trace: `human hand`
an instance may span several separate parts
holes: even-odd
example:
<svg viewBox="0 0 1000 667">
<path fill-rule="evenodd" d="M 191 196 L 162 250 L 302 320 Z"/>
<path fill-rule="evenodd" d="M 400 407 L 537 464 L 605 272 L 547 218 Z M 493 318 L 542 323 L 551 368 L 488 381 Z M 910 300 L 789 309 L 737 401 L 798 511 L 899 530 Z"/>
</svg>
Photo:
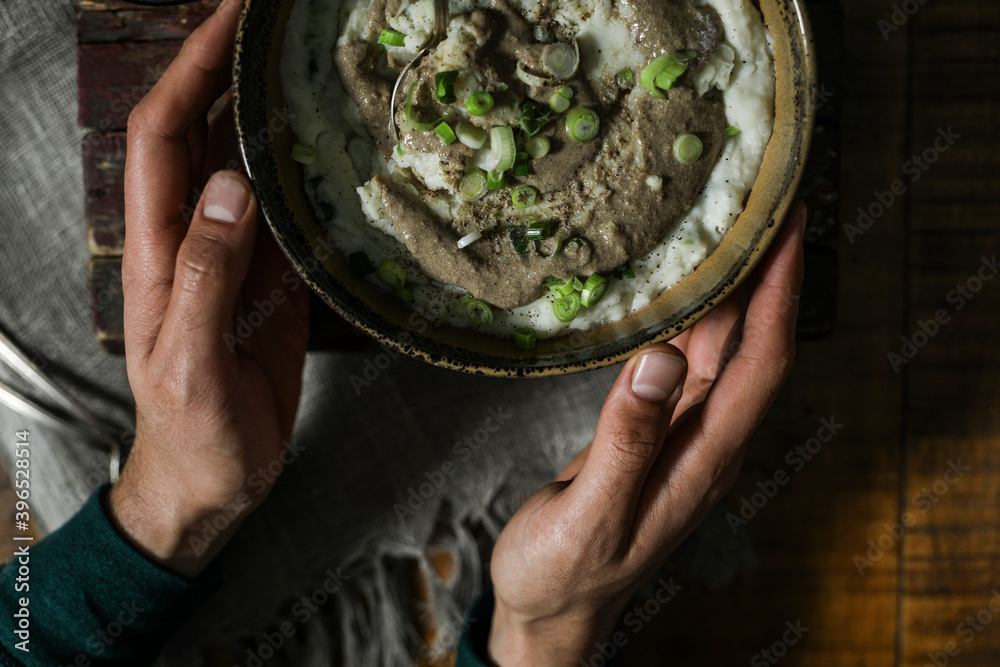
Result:
<svg viewBox="0 0 1000 667">
<path fill-rule="evenodd" d="M 208 111 L 229 87 L 235 29 L 242 2 L 228 0 L 192 34 L 173 63 L 129 117 L 125 189 L 127 230 L 122 272 L 125 302 L 125 337 L 127 369 L 137 408 L 136 436 L 132 453 L 108 499 L 110 512 L 126 536 L 149 557 L 176 572 L 192 577 L 206 565 L 270 488 L 274 476 L 256 472 L 284 460 L 284 444 L 290 436 L 298 404 L 307 335 L 307 288 L 291 269 L 258 217 L 257 205 L 247 178 L 237 171 L 218 171 L 208 181 L 188 225 L 184 211 L 192 191 L 202 186 L 207 169 L 226 162 L 216 147 L 233 139 L 231 120 L 208 127 Z M 227 526 L 217 534 L 204 523 L 225 515 Z M 251 334 L 233 329 L 237 316 L 254 325 Z"/>
<path fill-rule="evenodd" d="M 656 344 L 643 349 L 625 364 L 603 407 L 593 444 L 567 466 L 557 481 L 543 488 L 519 510 L 501 534 L 494 549 L 491 568 L 496 603 L 489 643 L 490 656 L 499 666 L 576 665 L 585 660 L 611 632 L 629 598 L 724 495 L 737 476 L 746 444 L 764 417 L 789 372 L 794 358 L 797 303 L 803 268 L 804 205 L 796 202 L 783 229 L 753 279 L 671 344 Z"/>
</svg>

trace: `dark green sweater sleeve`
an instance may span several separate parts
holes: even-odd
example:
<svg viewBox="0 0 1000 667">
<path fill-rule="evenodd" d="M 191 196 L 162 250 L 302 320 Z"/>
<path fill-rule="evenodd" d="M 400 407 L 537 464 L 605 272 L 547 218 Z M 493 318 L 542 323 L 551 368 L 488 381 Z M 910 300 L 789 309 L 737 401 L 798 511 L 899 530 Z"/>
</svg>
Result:
<svg viewBox="0 0 1000 667">
<path fill-rule="evenodd" d="M 77 515 L 48 537 L 18 554 L 0 572 L 0 664 L 21 667 L 88 667 L 135 666 L 149 664 L 178 625 L 213 587 L 215 576 L 207 573 L 192 581 L 159 567 L 136 550 L 114 527 L 103 505 L 108 485 L 96 490 Z"/>
<path fill-rule="evenodd" d="M 486 667 L 492 664 L 488 657 L 488 643 L 495 602 L 492 587 L 488 587 L 480 595 L 467 612 L 464 625 L 465 629 L 459 643 L 457 651 L 455 667 Z"/>
</svg>

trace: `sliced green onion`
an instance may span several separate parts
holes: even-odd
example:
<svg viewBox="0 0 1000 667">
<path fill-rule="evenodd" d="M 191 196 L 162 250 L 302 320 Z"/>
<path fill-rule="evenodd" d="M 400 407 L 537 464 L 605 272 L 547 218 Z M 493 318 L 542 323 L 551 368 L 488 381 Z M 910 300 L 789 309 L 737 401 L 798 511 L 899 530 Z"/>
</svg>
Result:
<svg viewBox="0 0 1000 667">
<path fill-rule="evenodd" d="M 623 83 L 634 83 L 634 72 L 630 69 L 625 69 L 619 73 L 619 77 Z"/>
<path fill-rule="evenodd" d="M 550 140 L 544 136 L 535 136 L 526 140 L 524 147 L 526 152 L 533 158 L 537 159 L 546 156 L 550 149 Z"/>
<path fill-rule="evenodd" d="M 529 137 L 533 137 L 544 128 L 552 113 L 552 109 L 547 109 L 530 99 L 524 101 L 521 106 L 522 114 L 518 121 L 519 125 Z"/>
<path fill-rule="evenodd" d="M 359 276 L 366 276 L 375 271 L 375 267 L 372 261 L 365 252 L 360 251 L 348 255 L 348 262 L 349 266 L 354 273 Z"/>
<path fill-rule="evenodd" d="M 516 254 L 521 257 L 527 255 L 528 251 L 528 243 L 527 241 L 524 227 L 520 225 L 510 226 L 508 233 Z"/>
<path fill-rule="evenodd" d="M 515 207 L 523 209 L 528 208 L 534 205 L 537 197 L 537 191 L 533 188 L 529 186 L 520 186 L 512 191 L 511 196 L 512 202 Z"/>
<path fill-rule="evenodd" d="M 474 116 L 480 116 L 489 112 L 494 107 L 494 98 L 488 91 L 479 91 L 474 93 L 466 100 L 465 105 L 468 112 Z"/>
<path fill-rule="evenodd" d="M 467 201 L 476 201 L 480 199 L 487 193 L 488 189 L 487 176 L 481 169 L 473 169 L 466 172 L 459 184 L 459 193 L 462 198 Z"/>
<path fill-rule="evenodd" d="M 741 133 L 740 129 L 734 126 L 729 126 L 725 132 L 725 136 L 729 137 L 733 137 L 737 136 Z"/>
<path fill-rule="evenodd" d="M 393 30 L 385 29 L 381 31 L 378 41 L 378 43 L 386 45 L 399 47 L 404 46 L 405 40 L 405 34 Z"/>
<path fill-rule="evenodd" d="M 471 321 L 478 326 L 482 326 L 493 322 L 493 314 L 491 306 L 483 300 L 472 298 L 466 304 L 466 314 Z"/>
<path fill-rule="evenodd" d="M 411 291 L 407 287 L 399 287 L 392 290 L 393 296 L 399 300 L 404 303 L 408 303 L 412 302 L 413 298 Z"/>
<path fill-rule="evenodd" d="M 535 241 L 536 248 L 536 252 L 541 256 L 547 259 L 557 256 L 562 249 L 563 243 L 561 233 L 557 232 L 554 240 L 555 246 L 551 253 L 545 254 L 542 250 L 544 246 L 543 241 Z"/>
<path fill-rule="evenodd" d="M 386 260 L 381 263 L 376 272 L 376 277 L 386 286 L 394 289 L 399 288 L 404 286 L 406 282 L 406 274 L 402 267 L 394 262 Z"/>
<path fill-rule="evenodd" d="M 448 124 L 442 121 L 439 124 L 435 126 L 434 130 L 438 137 L 445 145 L 449 145 L 455 142 L 457 138 L 456 134 Z"/>
<path fill-rule="evenodd" d="M 703 152 L 703 143 L 698 137 L 692 134 L 683 134 L 678 136 L 673 145 L 673 152 L 677 160 L 683 163 L 691 163 L 697 161 L 701 156 Z"/>
<path fill-rule="evenodd" d="M 614 269 L 614 277 L 618 279 L 630 279 L 635 278 L 635 273 L 630 264 L 627 262 L 619 266 Z"/>
<path fill-rule="evenodd" d="M 536 344 L 536 332 L 533 328 L 525 327 L 516 330 L 514 333 L 514 344 L 517 349 L 528 350 L 533 349 Z"/>
<path fill-rule="evenodd" d="M 594 139 L 598 134 L 600 127 L 600 120 L 596 113 L 592 110 L 586 107 L 578 107 L 571 112 L 567 117 L 565 125 L 567 132 L 572 140 L 578 143 L 585 143 Z"/>
<path fill-rule="evenodd" d="M 574 252 L 582 249 L 587 246 L 586 240 L 579 238 L 572 238 L 567 241 L 566 246 L 566 250 L 570 252 Z"/>
<path fill-rule="evenodd" d="M 527 226 L 526 233 L 526 238 L 531 241 L 538 241 L 543 240 L 549 237 L 551 232 L 551 223 L 531 223 Z"/>
<path fill-rule="evenodd" d="M 563 87 L 551 95 L 549 101 L 549 105 L 551 109 L 557 113 L 562 113 L 568 110 L 573 93 L 572 89 L 568 87 Z"/>
<path fill-rule="evenodd" d="M 490 139 L 491 153 L 495 162 L 494 170 L 500 172 L 504 172 L 512 167 L 516 156 L 516 152 L 512 128 L 505 126 L 494 127 L 490 131 Z"/>
<path fill-rule="evenodd" d="M 572 283 L 576 291 L 582 291 L 584 284 L 579 277 L 575 277 L 572 279 Z"/>
<path fill-rule="evenodd" d="M 584 284 L 580 299 L 583 306 L 588 308 L 596 304 L 602 298 L 606 291 L 608 282 L 607 278 L 593 273 Z"/>
<path fill-rule="evenodd" d="M 480 148 L 485 144 L 488 134 L 484 129 L 476 126 L 464 121 L 460 121 L 456 127 L 456 134 L 459 141 L 463 144 L 475 150 Z"/>
<path fill-rule="evenodd" d="M 314 146 L 299 143 L 295 143 L 292 148 L 291 154 L 291 158 L 295 161 L 301 164 L 308 165 L 315 163 L 317 158 L 317 150 Z"/>
<path fill-rule="evenodd" d="M 431 123 L 418 122 L 412 109 L 412 101 L 413 93 L 418 83 L 414 82 L 409 88 L 405 102 L 405 111 L 406 119 L 410 126 L 417 131 L 429 131 L 434 130 L 435 126 L 442 119 L 439 119 Z"/>
<path fill-rule="evenodd" d="M 649 63 L 642 71 L 640 75 L 640 83 L 655 96 L 661 99 L 667 99 L 663 91 L 669 91 L 678 77 L 686 71 L 688 62 L 697 55 L 693 49 L 666 54 L 662 54 Z"/>
<path fill-rule="evenodd" d="M 489 171 L 491 172 L 487 172 L 487 185 L 489 190 L 500 190 L 506 188 L 507 185 L 506 180 L 506 174 L 502 172 Z"/>
<path fill-rule="evenodd" d="M 577 315 L 580 309 L 581 304 L 579 296 L 574 292 L 556 297 L 553 303 L 553 312 L 556 318 L 561 322 L 566 323 L 572 321 Z"/>
<path fill-rule="evenodd" d="M 558 295 L 567 295 L 575 292 L 576 290 L 572 279 L 564 281 L 560 281 L 549 285 L 549 289 L 554 293 Z"/>
<path fill-rule="evenodd" d="M 515 156 L 515 160 L 513 168 L 513 171 L 516 176 L 523 177 L 528 177 L 530 173 L 528 162 L 530 155 L 525 151 L 518 151 Z"/>
<path fill-rule="evenodd" d="M 396 149 L 397 154 L 401 156 L 405 156 L 406 153 L 403 147 L 402 143 L 398 143 Z"/>
<path fill-rule="evenodd" d="M 459 71 L 446 71 L 435 74 L 435 88 L 434 97 L 440 102 L 444 104 L 450 104 L 455 102 L 457 98 L 454 93 L 454 85 L 457 80 Z"/>
<path fill-rule="evenodd" d="M 541 62 L 543 67 L 556 79 L 569 79 L 575 75 L 580 61 L 578 44 L 574 41 L 573 46 L 563 43 L 555 43 L 547 45 L 542 51 Z"/>
<path fill-rule="evenodd" d="M 457 247 L 461 249 L 470 245 L 477 240 L 481 239 L 481 233 L 478 229 L 474 229 L 469 233 L 460 239 L 457 243 Z"/>
</svg>

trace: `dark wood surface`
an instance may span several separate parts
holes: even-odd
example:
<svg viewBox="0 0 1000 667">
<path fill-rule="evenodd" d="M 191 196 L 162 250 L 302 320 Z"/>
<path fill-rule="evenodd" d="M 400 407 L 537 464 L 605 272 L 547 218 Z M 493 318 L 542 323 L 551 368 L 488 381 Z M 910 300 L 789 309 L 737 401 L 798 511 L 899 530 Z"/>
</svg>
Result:
<svg viewBox="0 0 1000 667">
<path fill-rule="evenodd" d="M 997 384 L 1000 280 L 987 281 L 959 310 L 952 290 L 967 283 L 1000 248 L 1000 129 L 1000 6 L 990 0 L 958 0 L 947 3 L 896 2 L 916 13 L 893 15 L 893 3 L 881 0 L 833 0 L 810 4 L 824 65 L 820 88 L 826 95 L 812 158 L 828 157 L 838 169 L 832 182 L 814 181 L 811 191 L 809 276 L 815 296 L 802 303 L 817 314 L 805 326 L 820 340 L 800 343 L 797 367 L 748 454 L 744 472 L 726 502 L 735 511 L 780 470 L 790 477 L 741 529 L 754 545 L 759 563 L 719 590 L 685 589 L 628 638 L 619 665 L 773 664 L 758 653 L 781 641 L 787 622 L 810 628 L 776 663 L 825 667 L 943 664 L 996 665 L 1000 656 L 1000 617 L 985 625 L 968 624 L 1000 588 L 997 554 L 1000 549 L 1000 389 Z M 185 34 L 175 23 L 112 3 L 89 3 L 86 10 L 119 10 L 114 19 L 86 17 L 80 28 L 97 46 L 123 40 L 175 40 Z M 797 472 L 785 457 L 817 435 L 824 419 L 843 425 Z M 948 127 L 961 136 L 912 182 L 912 158 L 928 149 Z M 897 180 L 905 190 L 857 235 L 858 207 L 875 210 Z M 923 343 L 913 358 L 894 370 L 887 355 L 902 354 L 903 337 Z M 914 334 L 942 308 L 950 319 L 925 341 Z M 186 9 L 191 25 L 210 2 Z M 97 107 L 81 111 L 81 118 L 105 118 Z M 948 464 L 969 466 L 956 480 Z M 893 526 L 910 513 L 902 532 Z"/>
</svg>

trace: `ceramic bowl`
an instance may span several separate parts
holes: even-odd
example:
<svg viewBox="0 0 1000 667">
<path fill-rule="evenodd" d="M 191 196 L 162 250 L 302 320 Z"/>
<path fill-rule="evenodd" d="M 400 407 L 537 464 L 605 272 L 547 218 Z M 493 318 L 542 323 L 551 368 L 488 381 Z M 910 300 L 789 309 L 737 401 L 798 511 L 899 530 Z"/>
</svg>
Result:
<svg viewBox="0 0 1000 667">
<path fill-rule="evenodd" d="M 773 240 L 794 196 L 804 166 L 812 132 L 815 108 L 816 70 L 811 33 L 802 0 L 760 0 L 759 5 L 773 39 L 776 85 L 774 128 L 757 181 L 740 216 L 718 247 L 696 270 L 644 308 L 616 323 L 540 341 L 532 351 L 517 350 L 510 340 L 447 326 L 436 327 L 369 282 L 353 275 L 342 255 L 331 247 L 313 213 L 304 190 L 302 169 L 289 158 L 294 138 L 285 118 L 279 68 L 286 22 L 294 0 L 245 0 L 236 40 L 233 96 L 237 128 L 246 166 L 268 225 L 296 270 L 328 306 L 383 345 L 443 367 L 492 376 L 539 376 L 587 371 L 624 361 L 643 345 L 670 339 L 694 324 L 747 277 Z"/>
</svg>

